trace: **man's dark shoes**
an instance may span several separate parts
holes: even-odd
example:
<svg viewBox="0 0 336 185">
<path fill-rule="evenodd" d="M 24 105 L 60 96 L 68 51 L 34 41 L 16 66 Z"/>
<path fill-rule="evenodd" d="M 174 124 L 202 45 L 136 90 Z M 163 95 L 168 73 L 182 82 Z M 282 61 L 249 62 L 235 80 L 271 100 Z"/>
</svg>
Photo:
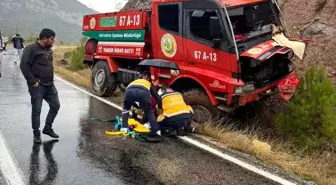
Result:
<svg viewBox="0 0 336 185">
<path fill-rule="evenodd" d="M 41 136 L 39 135 L 35 136 L 34 137 L 34 143 L 39 144 L 43 143 L 42 142 Z"/>
<path fill-rule="evenodd" d="M 45 127 L 42 132 L 43 134 L 48 135 L 53 138 L 59 138 L 59 137 L 53 130 L 53 129 Z"/>
</svg>

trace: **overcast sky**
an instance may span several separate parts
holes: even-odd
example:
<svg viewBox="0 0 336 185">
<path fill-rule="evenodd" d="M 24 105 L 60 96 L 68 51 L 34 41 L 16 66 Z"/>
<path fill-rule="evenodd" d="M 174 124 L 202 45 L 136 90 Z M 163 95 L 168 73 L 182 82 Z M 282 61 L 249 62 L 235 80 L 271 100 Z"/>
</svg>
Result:
<svg viewBox="0 0 336 185">
<path fill-rule="evenodd" d="M 97 11 L 102 12 L 111 12 L 116 11 L 115 6 L 116 2 L 119 2 L 123 0 L 77 0 L 79 1 L 91 8 Z"/>
</svg>

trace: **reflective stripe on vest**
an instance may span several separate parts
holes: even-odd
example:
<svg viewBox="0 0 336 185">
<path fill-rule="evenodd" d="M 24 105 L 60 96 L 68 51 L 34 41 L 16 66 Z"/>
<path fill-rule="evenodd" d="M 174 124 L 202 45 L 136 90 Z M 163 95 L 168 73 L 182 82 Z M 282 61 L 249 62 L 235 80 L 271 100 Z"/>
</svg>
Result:
<svg viewBox="0 0 336 185">
<path fill-rule="evenodd" d="M 127 88 L 131 86 L 139 86 L 144 87 L 149 90 L 150 90 L 151 84 L 150 82 L 144 79 L 138 79 L 130 83 L 127 87 Z"/>
<path fill-rule="evenodd" d="M 181 94 L 177 92 L 173 92 L 171 93 L 165 94 L 162 96 L 162 100 L 163 116 L 168 117 L 170 117 L 182 114 L 188 113 L 192 113 L 192 111 L 193 111 L 191 107 L 187 105 L 186 104 L 183 98 L 182 94 Z"/>
</svg>

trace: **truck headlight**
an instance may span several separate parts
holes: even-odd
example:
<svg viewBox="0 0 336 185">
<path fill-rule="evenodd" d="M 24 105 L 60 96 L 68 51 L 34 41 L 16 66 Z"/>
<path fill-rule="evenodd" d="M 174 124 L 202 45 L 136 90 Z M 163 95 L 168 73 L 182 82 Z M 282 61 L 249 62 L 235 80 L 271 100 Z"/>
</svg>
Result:
<svg viewBox="0 0 336 185">
<path fill-rule="evenodd" d="M 235 90 L 235 94 L 239 94 L 243 92 L 243 87 L 242 86 L 240 87 L 236 87 Z"/>
<path fill-rule="evenodd" d="M 255 88 L 254 84 L 250 83 L 252 84 L 247 84 L 244 86 L 243 87 L 243 91 L 245 92 L 254 91 L 255 89 Z"/>
<path fill-rule="evenodd" d="M 250 83 L 252 84 L 247 84 L 244 86 L 236 87 L 235 89 L 235 93 L 237 94 L 245 92 L 250 92 L 255 90 L 255 88 L 254 84 Z"/>
</svg>

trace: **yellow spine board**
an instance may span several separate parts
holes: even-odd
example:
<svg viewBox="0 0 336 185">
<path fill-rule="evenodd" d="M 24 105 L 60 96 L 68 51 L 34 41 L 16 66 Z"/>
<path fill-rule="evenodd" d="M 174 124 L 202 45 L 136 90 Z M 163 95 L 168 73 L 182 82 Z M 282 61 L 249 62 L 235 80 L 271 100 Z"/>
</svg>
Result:
<svg viewBox="0 0 336 185">
<path fill-rule="evenodd" d="M 133 119 L 129 119 L 128 124 L 133 127 L 135 132 L 140 133 L 146 133 L 150 132 L 150 129 L 145 127 L 139 122 Z M 112 132 L 110 131 L 105 131 L 105 134 L 112 136 L 124 135 L 124 136 L 128 135 L 124 132 L 120 131 L 116 131 Z"/>
<path fill-rule="evenodd" d="M 135 132 L 143 133 L 147 133 L 150 132 L 150 129 L 145 127 L 139 122 L 134 119 L 129 119 L 128 122 L 129 125 L 133 127 Z M 122 119 L 121 120 L 122 122 Z"/>
<path fill-rule="evenodd" d="M 108 131 L 105 131 L 105 134 L 112 136 L 124 135 L 125 137 L 126 133 L 121 131 L 112 132 Z"/>
</svg>

